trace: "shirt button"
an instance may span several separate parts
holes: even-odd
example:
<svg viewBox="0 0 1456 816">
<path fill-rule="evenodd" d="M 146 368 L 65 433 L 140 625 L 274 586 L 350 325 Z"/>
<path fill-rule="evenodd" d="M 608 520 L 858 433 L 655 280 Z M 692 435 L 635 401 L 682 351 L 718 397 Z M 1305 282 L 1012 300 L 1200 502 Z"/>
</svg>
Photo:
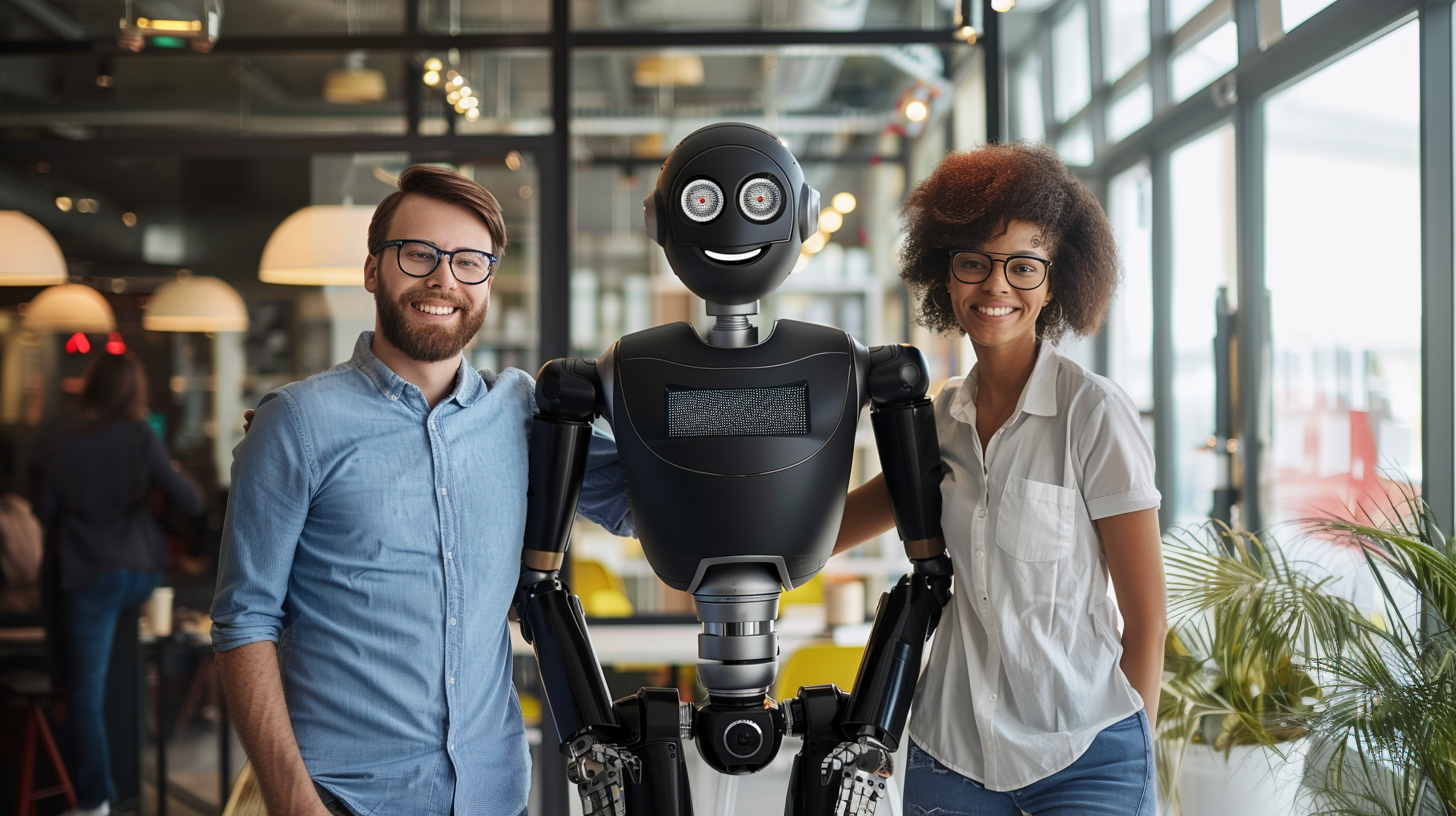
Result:
<svg viewBox="0 0 1456 816">
<path fill-rule="evenodd" d="M 388 398 L 392 401 L 397 401 L 398 397 L 395 395 L 391 394 Z"/>
<path fill-rule="evenodd" d="M 978 559 L 983 558 L 984 556 L 984 552 L 985 551 L 978 549 L 975 554 Z"/>
<path fill-rule="evenodd" d="M 978 518 L 983 518 L 986 516 L 986 512 L 984 508 L 979 510 L 977 514 Z"/>
<path fill-rule="evenodd" d="M 441 488 L 440 491 L 441 495 L 447 495 L 447 488 Z"/>
<path fill-rule="evenodd" d="M 995 754 L 995 750 L 994 746 L 988 746 L 987 751 L 988 755 L 993 755 Z"/>
<path fill-rule="evenodd" d="M 445 558 L 447 559 L 451 559 L 452 555 L 451 551 L 446 551 L 445 554 Z"/>
<path fill-rule="evenodd" d="M 452 617 L 449 620 L 449 624 L 452 626 L 456 625 L 456 618 Z"/>
<path fill-rule="evenodd" d="M 455 678 L 451 676 L 448 680 L 449 684 L 453 685 L 455 682 Z M 994 694 L 992 697 L 993 701 L 994 699 Z"/>
<path fill-rule="evenodd" d="M 998 695 L 996 693 L 992 693 L 988 696 L 990 701 L 994 702 L 998 699 Z M 452 681 L 453 683 L 453 678 Z"/>
</svg>

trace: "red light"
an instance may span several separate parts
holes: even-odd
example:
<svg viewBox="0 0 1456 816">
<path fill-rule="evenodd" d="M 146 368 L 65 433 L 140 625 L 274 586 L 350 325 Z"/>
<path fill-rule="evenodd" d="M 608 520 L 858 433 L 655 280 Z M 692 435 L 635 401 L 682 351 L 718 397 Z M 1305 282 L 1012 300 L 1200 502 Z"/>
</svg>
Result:
<svg viewBox="0 0 1456 816">
<path fill-rule="evenodd" d="M 66 352 L 69 354 L 85 354 L 90 352 L 91 345 L 84 333 L 79 332 L 72 335 L 67 341 L 65 345 Z"/>
<path fill-rule="evenodd" d="M 106 344 L 106 350 L 109 354 L 116 355 L 120 355 L 125 353 L 127 348 L 119 332 L 113 332 L 108 335 L 108 340 Z"/>
</svg>

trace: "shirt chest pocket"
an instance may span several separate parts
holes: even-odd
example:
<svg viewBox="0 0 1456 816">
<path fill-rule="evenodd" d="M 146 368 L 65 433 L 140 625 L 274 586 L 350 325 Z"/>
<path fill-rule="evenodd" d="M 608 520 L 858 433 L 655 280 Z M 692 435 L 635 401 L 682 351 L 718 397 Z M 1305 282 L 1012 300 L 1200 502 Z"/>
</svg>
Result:
<svg viewBox="0 0 1456 816">
<path fill-rule="evenodd" d="M 1072 540 L 1076 490 L 1052 484 L 1011 476 L 1007 483 L 999 510 L 995 538 L 999 547 L 1018 560 L 1030 562 L 1054 561 L 1068 554 Z"/>
</svg>

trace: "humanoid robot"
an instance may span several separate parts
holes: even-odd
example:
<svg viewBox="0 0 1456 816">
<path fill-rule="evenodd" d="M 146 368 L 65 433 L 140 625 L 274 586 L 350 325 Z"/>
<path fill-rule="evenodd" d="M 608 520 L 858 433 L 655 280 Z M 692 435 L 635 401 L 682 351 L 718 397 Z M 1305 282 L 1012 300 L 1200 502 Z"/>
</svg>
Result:
<svg viewBox="0 0 1456 816">
<path fill-rule="evenodd" d="M 539 372 L 531 450 L 527 528 L 516 607 L 524 636 L 533 644 L 558 739 L 587 816 L 687 816 L 692 812 L 681 742 L 692 738 L 706 763 L 724 774 L 752 774 L 772 761 L 785 734 L 804 738 L 792 772 L 786 812 L 795 816 L 868 815 L 883 800 L 921 664 L 922 648 L 950 596 L 951 570 L 939 524 L 941 467 L 923 354 L 907 345 L 866 348 L 838 328 L 780 319 L 762 341 L 748 317 L 790 273 L 804 240 L 816 230 L 820 202 L 790 151 L 772 133 L 745 124 L 717 124 L 693 132 L 671 152 L 645 205 L 644 224 L 675 272 L 717 321 L 704 338 L 687 322 L 660 326 L 623 337 L 601 358 L 551 360 Z M 700 622 L 698 679 L 707 690 L 707 703 L 682 703 L 676 689 L 647 689 L 613 702 L 592 647 L 581 606 L 560 576 L 583 476 L 592 420 L 605 415 L 615 432 L 632 515 L 648 562 L 665 584 L 693 594 Z M 872 404 L 872 422 L 898 529 L 914 568 L 882 599 L 851 695 L 831 685 L 802 687 L 793 699 L 771 700 L 779 650 L 775 631 L 780 591 L 804 584 L 825 566 L 838 532 L 848 486 L 856 426 L 865 403 Z"/>
</svg>

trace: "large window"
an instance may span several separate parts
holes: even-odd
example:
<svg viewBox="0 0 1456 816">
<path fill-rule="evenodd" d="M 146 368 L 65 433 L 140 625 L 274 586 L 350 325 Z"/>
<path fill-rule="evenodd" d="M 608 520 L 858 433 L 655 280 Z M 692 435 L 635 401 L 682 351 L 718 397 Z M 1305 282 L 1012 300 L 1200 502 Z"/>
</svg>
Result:
<svg viewBox="0 0 1456 816">
<path fill-rule="evenodd" d="M 1124 280 L 1109 314 L 1107 323 L 1108 375 L 1130 396 L 1143 419 L 1143 427 L 1150 440 L 1154 439 L 1153 302 L 1152 209 L 1152 177 L 1147 165 L 1139 164 L 1115 176 L 1109 184 L 1107 208 L 1124 266 Z"/>
<path fill-rule="evenodd" d="M 1174 362 L 1173 462 L 1159 462 L 1161 468 L 1174 468 L 1176 484 L 1172 517 L 1179 522 L 1193 523 L 1208 517 L 1213 507 L 1213 490 L 1223 485 L 1222 458 L 1216 451 L 1216 401 L 1215 338 L 1220 299 L 1236 299 L 1236 226 L 1234 202 L 1234 134 L 1232 125 L 1225 125 L 1175 150 L 1171 156 L 1172 330 Z"/>
<path fill-rule="evenodd" d="M 1271 522 L 1347 511 L 1385 493 L 1384 476 L 1421 480 L 1421 298 L 1418 23 L 1407 25 L 1271 98 L 1266 104 L 1267 127 L 1266 282 L 1271 297 L 1273 429 L 1268 466 L 1272 484 L 1267 502 Z"/>
</svg>

